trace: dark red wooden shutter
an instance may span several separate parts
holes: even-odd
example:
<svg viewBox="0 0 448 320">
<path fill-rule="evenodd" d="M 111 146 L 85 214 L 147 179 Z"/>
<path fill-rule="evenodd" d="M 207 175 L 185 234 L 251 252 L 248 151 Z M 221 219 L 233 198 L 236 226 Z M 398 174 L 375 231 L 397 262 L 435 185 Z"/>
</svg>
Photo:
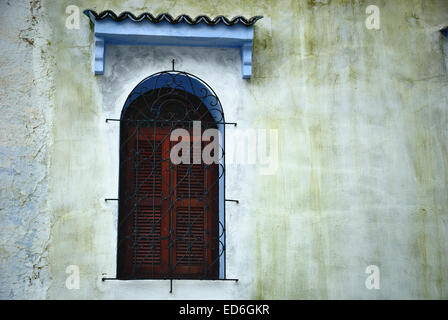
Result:
<svg viewBox="0 0 448 320">
<path fill-rule="evenodd" d="M 174 273 L 180 277 L 187 277 L 194 278 L 198 277 L 210 278 L 217 277 L 218 267 L 218 248 L 217 244 L 218 228 L 218 165 L 205 165 L 202 161 L 201 154 L 205 143 L 200 142 L 201 150 L 198 156 L 201 160 L 201 164 L 193 164 L 193 155 L 196 150 L 190 148 L 190 164 L 180 164 L 175 167 L 174 181 L 175 191 L 175 206 L 174 225 L 175 237 L 173 261 Z M 191 133 L 190 140 L 192 144 L 194 139 L 201 139 L 201 137 L 193 137 Z"/>
<path fill-rule="evenodd" d="M 146 128 L 139 128 L 131 127 L 127 130 L 132 134 L 127 142 L 128 148 L 128 157 L 124 158 L 125 174 L 119 177 L 124 180 L 120 185 L 120 210 L 119 233 L 122 229 L 121 239 L 118 250 L 118 271 L 122 278 L 165 278 L 169 271 L 169 257 L 168 253 L 170 228 L 169 219 L 169 160 L 169 130 Z"/>
<path fill-rule="evenodd" d="M 218 210 L 219 206 L 218 202 L 218 165 L 186 164 L 173 165 L 170 160 L 170 148 L 177 142 L 170 142 L 170 130 L 166 128 L 140 128 L 130 127 L 122 131 L 122 139 L 127 139 L 121 151 L 123 161 L 120 173 L 120 207 L 118 257 L 118 268 L 117 277 L 122 278 L 218 278 Z"/>
</svg>

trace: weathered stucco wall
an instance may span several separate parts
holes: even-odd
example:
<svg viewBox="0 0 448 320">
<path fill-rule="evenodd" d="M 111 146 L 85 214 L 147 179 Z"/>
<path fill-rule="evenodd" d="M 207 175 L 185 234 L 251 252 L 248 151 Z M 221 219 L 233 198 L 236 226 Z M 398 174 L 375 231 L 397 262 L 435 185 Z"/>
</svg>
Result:
<svg viewBox="0 0 448 320">
<path fill-rule="evenodd" d="M 48 1 L 1 1 L 1 67 L 0 206 L 1 221 L 0 274 L 0 298 L 238 298 L 335 298 L 448 298 L 448 135 L 446 41 L 437 30 L 448 23 L 448 1 L 360 1 L 337 0 L 303 1 Z M 152 73 L 170 68 L 170 58 L 178 60 L 177 67 L 203 78 L 216 92 L 223 103 L 226 120 L 239 122 L 235 132 L 251 129 L 278 129 L 279 168 L 274 175 L 261 175 L 258 166 L 238 164 L 227 167 L 227 197 L 241 200 L 239 205 L 227 204 L 228 277 L 239 278 L 240 282 L 174 281 L 174 294 L 168 294 L 169 284 L 163 281 L 100 282 L 102 275 L 115 276 L 116 204 L 104 202 L 104 198 L 115 197 L 117 190 L 117 125 L 104 122 L 107 117 L 117 117 L 127 95 L 138 82 Z M 251 80 L 241 80 L 239 53 L 232 49 L 114 47 L 107 51 L 105 76 L 94 76 L 91 70 L 93 37 L 89 20 L 82 15 L 79 31 L 65 28 L 65 9 L 69 4 L 85 9 L 181 14 L 265 16 L 255 26 L 254 74 Z M 368 30 L 365 25 L 367 5 L 377 5 L 381 11 L 381 30 Z M 380 266 L 381 290 L 367 290 L 365 268 L 370 265 Z M 66 268 L 69 264 L 80 267 L 80 290 L 66 289 Z"/>
<path fill-rule="evenodd" d="M 50 277 L 48 263 L 48 247 L 50 234 L 51 214 L 48 204 L 48 188 L 49 184 L 48 171 L 52 137 L 50 133 L 51 128 L 52 92 L 53 84 L 50 80 L 51 67 L 48 49 L 46 24 L 38 19 L 43 10 L 39 1 L 0 1 L 0 169 L 0 299 L 23 298 L 41 299 L 46 297 L 46 292 L 50 284 Z"/>
</svg>

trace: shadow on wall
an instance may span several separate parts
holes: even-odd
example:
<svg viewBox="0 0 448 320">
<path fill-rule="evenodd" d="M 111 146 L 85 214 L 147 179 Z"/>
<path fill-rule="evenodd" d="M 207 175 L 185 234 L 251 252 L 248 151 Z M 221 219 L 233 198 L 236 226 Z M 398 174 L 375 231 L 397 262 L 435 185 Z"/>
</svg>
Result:
<svg viewBox="0 0 448 320">
<path fill-rule="evenodd" d="M 448 25 L 444 27 L 439 31 L 442 33 L 444 39 L 442 39 L 442 51 L 444 55 L 445 59 L 445 65 L 446 69 L 444 70 L 448 71 Z"/>
</svg>

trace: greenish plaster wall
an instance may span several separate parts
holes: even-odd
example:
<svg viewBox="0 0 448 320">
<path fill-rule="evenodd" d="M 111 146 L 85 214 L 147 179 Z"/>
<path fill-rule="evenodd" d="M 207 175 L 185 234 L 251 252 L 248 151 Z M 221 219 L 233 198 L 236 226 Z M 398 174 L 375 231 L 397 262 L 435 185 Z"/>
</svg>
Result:
<svg viewBox="0 0 448 320">
<path fill-rule="evenodd" d="M 46 86 L 51 88 L 48 102 L 39 100 L 33 104 L 37 110 L 51 110 L 47 125 L 45 172 L 48 206 L 41 215 L 49 221 L 40 233 L 48 233 L 49 245 L 44 247 L 48 262 L 45 266 L 48 274 L 39 296 L 53 299 L 68 298 L 184 298 L 331 299 L 448 298 L 448 239 L 447 68 L 443 51 L 446 41 L 437 30 L 448 23 L 448 1 L 393 1 L 329 1 L 55 1 L 40 1 L 38 34 L 45 45 L 46 54 L 32 61 L 34 66 L 47 66 Z M 275 175 L 260 175 L 255 165 L 233 165 L 227 169 L 227 195 L 241 200 L 240 206 L 228 206 L 228 274 L 240 279 L 239 283 L 175 282 L 174 294 L 168 294 L 168 284 L 155 281 L 106 283 L 100 281 L 103 272 L 113 276 L 115 268 L 116 207 L 101 200 L 116 195 L 116 154 L 113 129 L 104 123 L 105 118 L 117 112 L 124 97 L 151 70 L 163 70 L 167 54 L 178 58 L 182 67 L 208 81 L 223 101 L 226 119 L 239 122 L 236 131 L 247 128 L 278 129 L 279 167 Z M 67 30 L 65 8 L 71 4 L 100 11 L 106 10 L 198 15 L 264 15 L 255 28 L 253 77 L 249 81 L 240 80 L 238 54 L 231 50 L 179 49 L 157 48 L 135 49 L 134 58 L 124 59 L 126 48 L 113 48 L 108 54 L 105 77 L 95 77 L 91 70 L 93 35 L 88 19 L 82 15 L 80 30 Z M 381 267 L 381 290 L 367 290 L 365 268 L 372 264 Z M 381 13 L 381 30 L 367 30 L 365 7 L 377 4 Z M 81 285 L 79 290 L 67 290 L 65 268 L 72 264 L 80 266 Z M 148 65 L 138 71 L 139 54 Z M 213 74 L 215 61 L 224 61 L 218 65 L 219 75 Z M 20 284 L 4 281 L 14 291 Z M 27 296 L 21 290 L 12 297 Z"/>
<path fill-rule="evenodd" d="M 49 232 L 51 221 L 48 200 L 48 184 L 49 155 L 52 138 L 50 134 L 52 83 L 46 80 L 50 73 L 46 38 L 38 21 L 42 8 L 38 1 L 29 1 L 25 5 L 13 6 L 9 1 L 0 1 L 0 8 L 0 145 L 0 295 L 0 299 L 29 298 L 39 299 L 45 298 L 50 282 L 48 259 Z"/>
</svg>

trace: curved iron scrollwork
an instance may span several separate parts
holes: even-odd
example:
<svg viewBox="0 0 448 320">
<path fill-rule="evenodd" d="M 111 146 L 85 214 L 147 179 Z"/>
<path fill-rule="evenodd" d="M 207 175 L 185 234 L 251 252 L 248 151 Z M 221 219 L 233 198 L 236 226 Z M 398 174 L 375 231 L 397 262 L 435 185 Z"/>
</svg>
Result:
<svg viewBox="0 0 448 320">
<path fill-rule="evenodd" d="M 225 260 L 224 194 L 220 188 L 224 188 L 224 115 L 220 101 L 211 88 L 203 81 L 189 73 L 177 71 L 164 71 L 148 77 L 135 87 L 129 96 L 123 109 L 120 121 L 120 179 L 119 202 L 117 279 L 217 279 L 225 277 L 223 264 Z M 216 161 L 210 164 L 203 163 L 201 155 L 205 147 L 214 141 L 203 141 L 202 134 L 209 129 L 214 129 L 222 133 L 222 141 L 219 141 L 219 152 L 213 149 L 212 155 Z M 183 129 L 181 138 L 191 146 L 199 146 L 199 149 L 181 150 L 180 154 L 190 159 L 185 163 L 174 164 L 171 158 L 171 150 L 181 139 L 172 141 L 171 134 L 175 129 Z"/>
</svg>

